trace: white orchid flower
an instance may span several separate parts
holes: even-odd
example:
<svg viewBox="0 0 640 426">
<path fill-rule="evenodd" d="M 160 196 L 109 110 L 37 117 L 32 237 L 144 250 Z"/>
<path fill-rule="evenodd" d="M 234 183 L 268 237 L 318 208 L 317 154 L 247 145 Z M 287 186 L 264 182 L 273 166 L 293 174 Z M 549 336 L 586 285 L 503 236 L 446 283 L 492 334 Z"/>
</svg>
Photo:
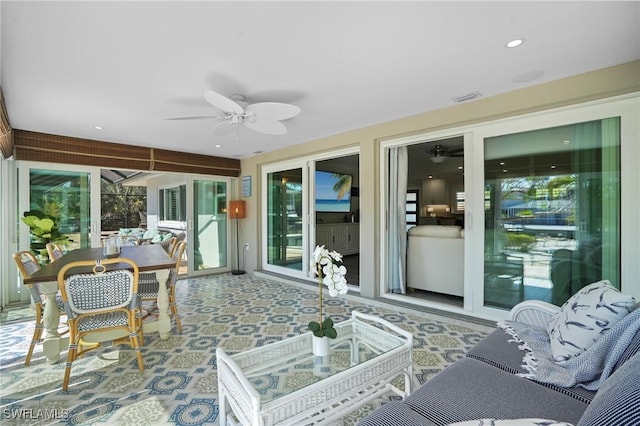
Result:
<svg viewBox="0 0 640 426">
<path fill-rule="evenodd" d="M 315 267 L 315 264 L 319 262 L 323 255 L 323 251 L 327 251 L 326 250 L 323 246 L 316 246 L 316 247 L 311 257 L 311 263 L 312 267 Z"/>
<path fill-rule="evenodd" d="M 322 327 L 324 323 L 322 312 L 322 293 L 323 284 L 327 286 L 330 296 L 334 297 L 340 294 L 346 294 L 348 291 L 347 282 L 345 277 L 347 270 L 344 265 L 337 266 L 334 262 L 342 262 L 342 255 L 334 250 L 330 252 L 324 246 L 317 246 L 311 255 L 310 266 L 313 271 L 314 275 L 319 277 L 319 303 L 320 305 L 318 322 L 313 321 L 309 323 L 309 327 L 317 337 L 328 336 L 335 338 L 335 329 L 333 329 L 333 335 L 326 333 Z"/>
<path fill-rule="evenodd" d="M 334 264 L 330 264 L 323 267 L 323 282 L 328 288 L 331 296 L 334 297 L 340 294 L 346 294 L 348 290 L 346 283 L 345 275 L 347 271 L 344 266 L 339 266 Z"/>
<path fill-rule="evenodd" d="M 316 248 L 312 254 L 310 264 L 311 268 L 314 272 L 314 276 L 318 276 L 318 265 L 326 265 L 331 263 L 331 259 L 328 251 L 324 246 L 316 246 Z"/>
<path fill-rule="evenodd" d="M 342 255 L 339 253 L 335 251 L 332 251 L 332 252 L 328 254 L 336 261 L 341 262 L 342 260 Z"/>
</svg>

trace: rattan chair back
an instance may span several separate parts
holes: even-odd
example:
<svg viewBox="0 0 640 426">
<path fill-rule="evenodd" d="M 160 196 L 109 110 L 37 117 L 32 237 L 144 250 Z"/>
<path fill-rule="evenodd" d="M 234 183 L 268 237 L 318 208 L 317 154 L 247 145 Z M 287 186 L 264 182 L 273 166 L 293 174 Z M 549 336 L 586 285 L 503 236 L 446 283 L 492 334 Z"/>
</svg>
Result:
<svg viewBox="0 0 640 426">
<path fill-rule="evenodd" d="M 57 243 L 54 242 L 50 242 L 46 244 L 46 247 L 50 262 L 56 261 L 64 255 L 64 252 L 61 246 Z"/>
<path fill-rule="evenodd" d="M 62 268 L 58 275 L 58 284 L 69 321 L 70 337 L 69 351 L 63 384 L 63 390 L 67 391 L 71 367 L 76 358 L 84 353 L 108 343 L 128 343 L 135 350 L 140 371 L 145 370 L 140 350 L 140 342 L 142 338 L 142 328 L 139 319 L 140 304 L 138 298 L 138 284 L 139 270 L 135 262 L 126 258 L 112 258 L 101 260 L 72 262 Z M 110 270 L 114 266 L 119 269 Z M 87 272 L 89 266 L 92 270 Z"/>
</svg>

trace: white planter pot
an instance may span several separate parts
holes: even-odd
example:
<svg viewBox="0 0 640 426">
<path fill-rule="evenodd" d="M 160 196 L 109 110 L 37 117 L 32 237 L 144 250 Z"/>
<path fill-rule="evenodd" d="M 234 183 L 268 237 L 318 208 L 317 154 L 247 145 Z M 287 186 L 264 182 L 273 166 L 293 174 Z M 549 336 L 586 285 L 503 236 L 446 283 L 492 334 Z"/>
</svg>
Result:
<svg viewBox="0 0 640 426">
<path fill-rule="evenodd" d="M 325 356 L 329 355 L 329 351 L 330 341 L 328 337 L 319 337 L 315 336 L 312 336 L 313 348 L 313 354 L 317 356 Z"/>
<path fill-rule="evenodd" d="M 331 376 L 331 369 L 329 359 L 330 359 L 329 355 L 325 356 L 314 356 L 313 365 L 313 373 L 314 377 L 321 378 L 325 378 Z"/>
</svg>

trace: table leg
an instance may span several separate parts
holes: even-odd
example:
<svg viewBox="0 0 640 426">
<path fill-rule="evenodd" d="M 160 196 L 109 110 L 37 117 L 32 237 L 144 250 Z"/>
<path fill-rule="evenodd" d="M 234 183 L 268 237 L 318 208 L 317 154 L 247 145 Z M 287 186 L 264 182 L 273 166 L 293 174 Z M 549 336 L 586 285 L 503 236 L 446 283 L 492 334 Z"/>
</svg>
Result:
<svg viewBox="0 0 640 426">
<path fill-rule="evenodd" d="M 58 331 L 60 316 L 56 301 L 56 295 L 58 291 L 58 287 L 56 282 L 40 283 L 40 289 L 44 292 L 46 300 L 43 317 L 43 323 L 46 333 L 43 342 L 43 352 L 50 364 L 56 364 L 59 360 L 61 351 L 68 346 L 68 338 L 61 339 L 60 335 Z"/>
<path fill-rule="evenodd" d="M 405 394 L 403 398 L 403 399 L 407 397 L 412 391 L 412 384 L 414 376 L 413 375 L 413 368 L 411 364 L 410 366 L 408 366 L 405 372 Z"/>
<path fill-rule="evenodd" d="M 166 284 L 170 270 L 157 270 L 156 273 L 156 278 L 160 284 L 159 286 L 157 302 L 158 310 L 158 317 L 156 321 L 150 322 L 145 322 L 143 325 L 143 332 L 148 333 L 158 331 L 161 339 L 162 340 L 167 340 L 171 335 L 171 319 L 169 313 L 169 302 L 168 291 Z"/>
<path fill-rule="evenodd" d="M 169 301 L 167 285 L 166 284 L 168 279 L 169 271 L 167 270 L 157 271 L 157 279 L 160 284 L 159 287 L 157 303 L 159 312 L 158 321 L 158 329 L 161 340 L 167 340 L 171 334 L 171 321 L 169 313 Z"/>
</svg>

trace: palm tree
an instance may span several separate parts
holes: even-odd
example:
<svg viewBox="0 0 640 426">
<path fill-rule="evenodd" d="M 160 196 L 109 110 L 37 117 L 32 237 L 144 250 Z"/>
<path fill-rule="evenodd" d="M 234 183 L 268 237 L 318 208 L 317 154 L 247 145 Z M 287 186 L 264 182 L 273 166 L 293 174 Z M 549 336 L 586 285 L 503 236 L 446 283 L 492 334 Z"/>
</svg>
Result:
<svg viewBox="0 0 640 426">
<path fill-rule="evenodd" d="M 337 179 L 336 183 L 334 184 L 333 189 L 337 194 L 337 199 L 342 199 L 349 190 L 350 191 L 352 183 L 352 175 L 346 174 L 342 174 L 332 173 L 332 176 Z"/>
</svg>

